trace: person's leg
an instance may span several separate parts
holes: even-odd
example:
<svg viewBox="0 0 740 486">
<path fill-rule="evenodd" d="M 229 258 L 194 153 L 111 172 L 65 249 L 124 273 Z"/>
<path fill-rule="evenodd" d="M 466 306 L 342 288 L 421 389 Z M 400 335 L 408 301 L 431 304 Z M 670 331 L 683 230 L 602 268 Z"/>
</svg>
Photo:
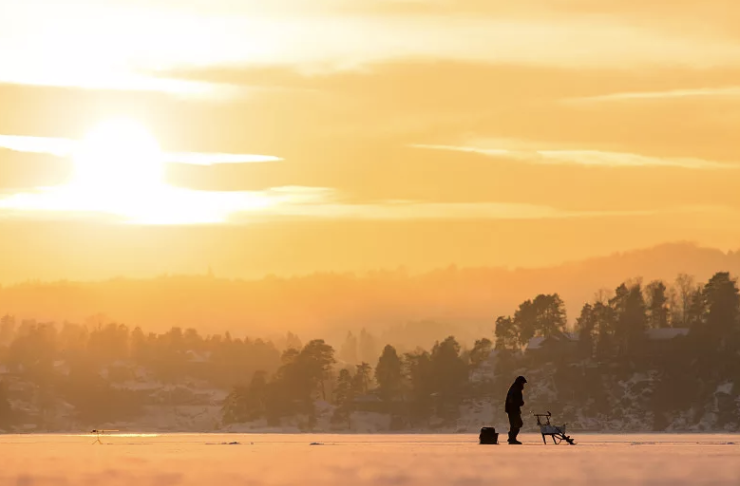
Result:
<svg viewBox="0 0 740 486">
<path fill-rule="evenodd" d="M 509 425 L 508 441 L 510 444 L 516 442 L 516 435 L 518 434 L 519 430 L 518 426 L 517 417 L 515 414 L 508 414 Z"/>
<path fill-rule="evenodd" d="M 510 426 L 509 439 L 509 444 L 520 444 L 520 442 L 516 439 L 523 425 L 521 415 L 516 414 L 510 414 L 509 417 Z"/>
<path fill-rule="evenodd" d="M 508 442 L 511 443 L 512 441 L 513 430 L 514 428 L 513 418 L 511 414 L 507 414 L 509 422 Z"/>
</svg>

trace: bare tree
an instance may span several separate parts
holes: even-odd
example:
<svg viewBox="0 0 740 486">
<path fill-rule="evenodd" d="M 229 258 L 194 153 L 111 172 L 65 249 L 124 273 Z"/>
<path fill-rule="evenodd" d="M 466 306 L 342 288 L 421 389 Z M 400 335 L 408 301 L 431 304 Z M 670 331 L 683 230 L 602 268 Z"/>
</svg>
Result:
<svg viewBox="0 0 740 486">
<path fill-rule="evenodd" d="M 677 322 L 682 327 L 686 327 L 692 296 L 697 287 L 694 277 L 684 273 L 680 273 L 676 278 L 674 285 L 677 303 Z"/>
</svg>

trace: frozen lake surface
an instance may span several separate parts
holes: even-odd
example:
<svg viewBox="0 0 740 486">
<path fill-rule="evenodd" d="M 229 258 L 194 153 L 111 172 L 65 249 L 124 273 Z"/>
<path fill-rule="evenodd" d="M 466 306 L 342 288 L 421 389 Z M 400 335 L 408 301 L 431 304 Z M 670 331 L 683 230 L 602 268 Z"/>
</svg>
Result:
<svg viewBox="0 0 740 486">
<path fill-rule="evenodd" d="M 591 485 L 715 485 L 740 485 L 740 435 L 589 435 L 575 433 L 578 446 L 543 444 L 539 435 L 523 435 L 524 446 L 478 445 L 476 435 L 290 435 L 206 434 L 123 435 L 103 437 L 104 445 L 91 445 L 96 437 L 88 435 L 0 435 L 0 485 L 137 485 L 216 485 L 220 486 L 253 485 L 492 485 L 515 479 L 519 484 L 584 486 Z"/>
</svg>

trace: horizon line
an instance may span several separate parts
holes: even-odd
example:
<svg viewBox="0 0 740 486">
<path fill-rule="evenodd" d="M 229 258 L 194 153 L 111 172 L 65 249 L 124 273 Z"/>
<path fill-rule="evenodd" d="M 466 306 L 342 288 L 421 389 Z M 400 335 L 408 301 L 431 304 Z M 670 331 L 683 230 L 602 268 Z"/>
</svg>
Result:
<svg viewBox="0 0 740 486">
<path fill-rule="evenodd" d="M 542 271 L 558 269 L 563 267 L 658 250 L 667 247 L 681 247 L 699 250 L 720 252 L 725 257 L 740 251 L 740 245 L 735 249 L 726 249 L 705 245 L 690 240 L 677 240 L 625 250 L 619 250 L 577 260 L 571 259 L 548 265 L 531 266 L 513 265 L 461 265 L 454 263 L 432 267 L 422 270 L 411 269 L 409 265 L 401 264 L 394 267 L 388 266 L 371 269 L 349 269 L 345 270 L 319 269 L 308 272 L 279 273 L 273 272 L 264 273 L 260 276 L 218 276 L 212 265 L 203 273 L 171 273 L 167 272 L 145 276 L 134 276 L 118 275 L 93 279 L 81 279 L 59 278 L 55 279 L 29 278 L 12 282 L 0 282 L 0 290 L 10 288 L 33 284 L 39 285 L 78 284 L 82 285 L 108 283 L 116 281 L 128 281 L 133 282 L 152 281 L 170 278 L 200 278 L 236 282 L 258 282 L 272 279 L 281 280 L 288 280 L 322 276 L 367 277 L 375 273 L 401 273 L 408 277 L 423 277 L 442 271 L 453 269 L 460 271 L 485 270 L 514 273 L 521 271 Z"/>
</svg>

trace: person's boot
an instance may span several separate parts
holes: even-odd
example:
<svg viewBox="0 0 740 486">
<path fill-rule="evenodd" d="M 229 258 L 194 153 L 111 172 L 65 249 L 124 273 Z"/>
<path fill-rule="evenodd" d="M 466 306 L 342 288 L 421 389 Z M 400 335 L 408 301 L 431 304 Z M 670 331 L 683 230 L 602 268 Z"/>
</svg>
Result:
<svg viewBox="0 0 740 486">
<path fill-rule="evenodd" d="M 517 440 L 517 435 L 519 434 L 512 434 L 510 431 L 509 436 L 508 443 L 511 445 L 522 445 L 522 443 Z"/>
</svg>

